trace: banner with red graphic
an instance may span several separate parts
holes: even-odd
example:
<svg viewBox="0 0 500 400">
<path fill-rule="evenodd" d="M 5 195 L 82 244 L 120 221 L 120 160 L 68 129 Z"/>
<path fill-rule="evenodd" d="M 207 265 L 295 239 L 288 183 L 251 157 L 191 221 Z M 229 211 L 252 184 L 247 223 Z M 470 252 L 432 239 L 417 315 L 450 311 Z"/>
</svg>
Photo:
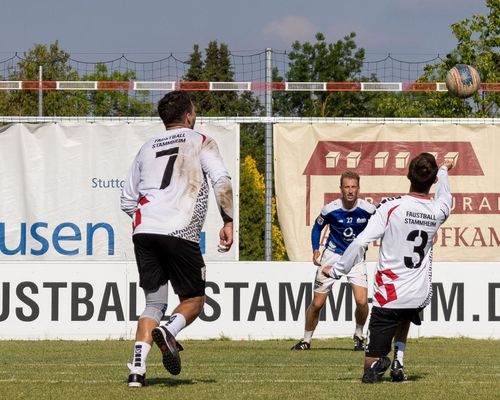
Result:
<svg viewBox="0 0 500 400">
<path fill-rule="evenodd" d="M 274 153 L 275 185 L 279 217 L 289 258 L 294 261 L 310 260 L 312 256 L 310 233 L 312 226 L 323 205 L 340 196 L 340 176 L 346 169 L 353 170 L 360 174 L 360 197 L 377 204 L 384 198 L 408 193 L 410 183 L 406 177 L 409 161 L 421 152 L 429 152 L 434 154 L 439 165 L 446 159 L 452 159 L 456 165 L 450 172 L 450 180 L 453 197 L 453 213 L 440 230 L 435 239 L 434 259 L 440 261 L 500 261 L 500 160 L 498 152 L 500 148 L 500 125 L 364 124 L 275 124 L 274 129 Z M 378 251 L 376 242 L 369 247 L 375 248 L 368 252 L 368 259 L 375 261 Z"/>
</svg>

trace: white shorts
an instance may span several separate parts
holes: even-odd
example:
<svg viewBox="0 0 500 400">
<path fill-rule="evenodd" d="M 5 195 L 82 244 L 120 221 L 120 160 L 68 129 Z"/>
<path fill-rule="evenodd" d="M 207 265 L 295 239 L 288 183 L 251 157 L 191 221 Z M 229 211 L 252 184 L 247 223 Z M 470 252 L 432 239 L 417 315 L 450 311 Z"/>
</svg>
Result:
<svg viewBox="0 0 500 400">
<path fill-rule="evenodd" d="M 332 290 L 335 279 L 327 277 L 321 272 L 324 265 L 332 264 L 341 258 L 340 254 L 335 253 L 329 249 L 325 249 L 321 258 L 321 266 L 317 268 L 314 284 L 314 291 L 320 293 L 327 293 Z M 354 266 L 346 276 L 348 281 L 350 284 L 367 288 L 368 285 L 367 280 L 367 275 L 366 262 L 362 261 Z"/>
</svg>

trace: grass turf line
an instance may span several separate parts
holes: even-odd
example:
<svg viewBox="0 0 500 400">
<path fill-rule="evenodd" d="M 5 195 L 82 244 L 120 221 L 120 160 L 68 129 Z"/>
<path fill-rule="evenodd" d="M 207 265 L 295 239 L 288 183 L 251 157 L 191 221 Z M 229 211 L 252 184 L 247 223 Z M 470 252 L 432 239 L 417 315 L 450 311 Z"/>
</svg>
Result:
<svg viewBox="0 0 500 400">
<path fill-rule="evenodd" d="M 405 383 L 390 383 L 387 372 L 383 383 L 374 385 L 364 385 L 359 382 L 362 374 L 363 352 L 352 352 L 352 338 L 313 340 L 312 350 L 291 352 L 290 348 L 297 340 L 240 341 L 217 340 L 201 341 L 182 341 L 186 351 L 181 352 L 183 368 L 181 374 L 174 377 L 163 369 L 160 351 L 154 345 L 148 360 L 148 387 L 137 389 L 128 388 L 126 383 L 128 372 L 126 364 L 132 358 L 132 341 L 0 341 L 0 399 L 146 399 L 271 399 L 356 399 L 381 396 L 385 399 L 431 399 L 435 400 L 490 399 L 496 398 L 500 392 L 500 340 L 488 340 L 429 338 L 409 340 L 405 358 L 405 368 L 410 378 Z"/>
</svg>

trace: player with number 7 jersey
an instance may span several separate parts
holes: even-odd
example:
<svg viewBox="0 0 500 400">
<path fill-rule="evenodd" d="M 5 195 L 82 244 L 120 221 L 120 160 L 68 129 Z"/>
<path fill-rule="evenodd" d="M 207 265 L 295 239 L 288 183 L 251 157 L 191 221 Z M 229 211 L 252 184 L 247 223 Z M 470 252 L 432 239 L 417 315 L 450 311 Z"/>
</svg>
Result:
<svg viewBox="0 0 500 400">
<path fill-rule="evenodd" d="M 200 233 L 204 223 L 208 207 L 209 181 L 212 185 L 223 225 L 219 232 L 219 251 L 229 251 L 233 243 L 233 205 L 231 181 L 215 141 L 211 138 L 194 130 L 196 119 L 196 108 L 186 91 L 170 91 L 158 102 L 158 113 L 166 129 L 147 141 L 140 149 L 131 166 L 121 194 L 121 208 L 132 218 L 134 251 L 139 275 L 139 285 L 144 291 L 146 305 L 137 324 L 132 362 L 128 365 L 130 371 L 128 381 L 129 387 L 142 387 L 146 385 L 146 363 L 153 341 L 161 351 L 163 364 L 167 371 L 174 375 L 181 373 L 181 363 L 179 351 L 184 349 L 175 339 L 179 332 L 188 326 L 201 314 L 206 298 L 206 268 L 200 246 Z M 159 325 L 167 311 L 168 303 L 169 283 L 179 298 L 179 304 L 174 308 L 165 324 Z"/>
<path fill-rule="evenodd" d="M 222 177 L 229 177 L 216 143 L 213 139 L 188 128 L 181 127 L 168 130 L 148 140 L 142 147 L 136 156 L 128 175 L 121 198 L 122 209 L 133 218 L 134 234 L 149 233 L 167 235 L 198 242 L 200 232 L 204 224 L 208 202 L 209 189 L 206 175 L 214 185 Z M 221 196 L 215 196 L 220 201 Z"/>
</svg>

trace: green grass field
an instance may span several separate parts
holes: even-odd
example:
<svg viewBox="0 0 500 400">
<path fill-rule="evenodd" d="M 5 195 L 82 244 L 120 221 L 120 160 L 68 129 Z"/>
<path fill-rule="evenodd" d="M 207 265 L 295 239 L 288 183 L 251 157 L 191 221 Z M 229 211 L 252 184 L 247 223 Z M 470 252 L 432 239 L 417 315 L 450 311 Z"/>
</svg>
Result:
<svg viewBox="0 0 500 400">
<path fill-rule="evenodd" d="M 128 372 L 126 364 L 131 359 L 132 341 L 0 341 L 0 399 L 207 399 L 211 400 L 226 399 L 429 399 L 437 400 L 500 399 L 500 341 L 485 340 L 429 338 L 409 341 L 405 358 L 405 367 L 410 379 L 403 383 L 390 383 L 387 377 L 382 383 L 371 385 L 361 384 L 363 353 L 351 351 L 351 338 L 313 340 L 313 347 L 310 351 L 292 352 L 290 348 L 295 340 L 241 341 L 218 340 L 208 341 L 183 341 L 182 373 L 174 378 L 163 369 L 159 351 L 155 346 L 149 356 L 148 373 L 149 387 L 129 389 L 126 383 Z"/>
</svg>

